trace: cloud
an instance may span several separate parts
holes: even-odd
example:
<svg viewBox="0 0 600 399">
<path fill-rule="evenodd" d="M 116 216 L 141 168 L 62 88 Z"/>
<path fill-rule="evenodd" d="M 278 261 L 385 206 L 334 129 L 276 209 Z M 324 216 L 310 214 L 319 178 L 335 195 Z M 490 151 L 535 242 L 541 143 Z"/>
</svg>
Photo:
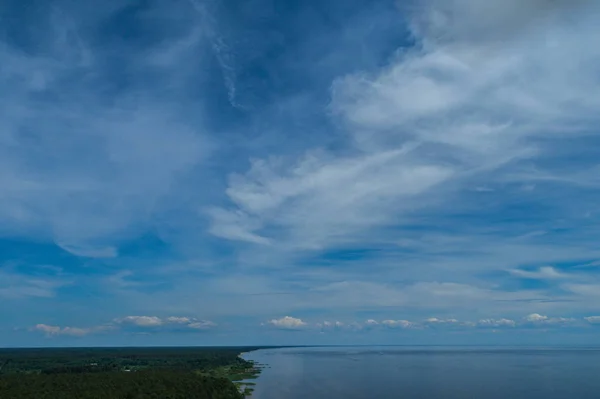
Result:
<svg viewBox="0 0 600 399">
<path fill-rule="evenodd" d="M 413 328 L 417 325 L 409 321 L 405 320 L 384 320 L 380 323 L 386 327 L 395 328 L 400 328 L 404 329 Z"/>
<path fill-rule="evenodd" d="M 582 297 L 583 298 L 592 299 L 596 298 L 600 296 L 600 284 L 587 284 L 569 283 L 567 284 L 563 284 L 561 287 L 566 290 Z"/>
<path fill-rule="evenodd" d="M 600 267 L 600 260 L 596 260 L 596 261 L 589 262 L 578 266 L 578 268 L 593 268 Z"/>
<path fill-rule="evenodd" d="M 201 19 L 201 25 L 204 33 L 210 42 L 213 53 L 221 69 L 225 86 L 227 90 L 228 99 L 231 105 L 235 107 L 244 108 L 238 101 L 237 97 L 236 78 L 237 73 L 235 62 L 236 55 L 227 43 L 226 38 L 219 31 L 216 25 L 217 21 L 214 15 L 215 11 L 213 2 L 209 2 L 194 0 L 189 0 L 195 10 L 199 15 Z"/>
<path fill-rule="evenodd" d="M 213 322 L 178 315 L 205 309 L 207 319 L 250 317 L 254 326 L 273 315 L 302 314 L 375 330 L 387 328 L 385 320 L 439 328 L 477 328 L 569 324 L 568 318 L 552 318 L 541 314 L 595 314 L 600 310 L 598 272 L 591 267 L 573 272 L 571 264 L 600 258 L 597 242 L 598 136 L 600 100 L 598 2 L 527 0 L 419 0 L 395 13 L 388 8 L 352 1 L 353 19 L 332 3 L 328 26 L 306 30 L 309 5 L 301 5 L 288 22 L 284 9 L 276 15 L 254 3 L 234 14 L 224 2 L 183 2 L 173 6 L 151 1 L 144 10 L 104 4 L 91 11 L 59 1 L 45 9 L 43 4 L 19 28 L 37 47 L 22 48 L 5 36 L 0 42 L 0 90 L 6 94 L 0 101 L 0 236 L 33 242 L 52 242 L 75 256 L 60 253 L 68 275 L 32 276 L 19 272 L 0 270 L 0 298 L 38 304 L 44 312 L 66 302 L 121 307 L 121 316 L 149 309 L 161 316 L 130 316 L 112 323 L 124 329 L 168 331 L 204 329 Z M 317 324 L 289 317 L 268 322 L 272 326 L 313 327 Z M 115 25 L 152 33 L 144 38 L 112 30 L 110 37 L 98 34 Z M 269 18 L 278 18 L 276 32 L 260 32 Z M 80 292 L 101 292 L 100 296 L 80 299 Z M 26 248 L 17 255 L 33 262 Z M 529 312 L 543 319 L 520 319 Z M 369 315 L 375 323 L 355 322 Z M 60 289 L 70 283 L 78 290 Z"/>
<path fill-rule="evenodd" d="M 323 322 L 314 324 L 316 325 L 314 326 L 323 330 L 339 330 L 346 327 L 351 327 L 340 321 L 323 321 Z"/>
<path fill-rule="evenodd" d="M 542 322 L 548 320 L 548 318 L 549 317 L 538 314 L 531 314 L 525 317 L 525 319 L 526 321 L 531 322 Z"/>
<path fill-rule="evenodd" d="M 418 6 L 412 9 L 412 30 L 420 37 L 425 37 L 430 42 L 441 45 L 449 43 L 466 43 L 470 45 L 481 45 L 500 44 L 523 36 L 532 30 L 545 28 L 548 24 L 554 22 L 557 15 L 570 13 L 594 2 L 587 0 L 570 1 L 566 0 L 551 1 L 541 0 L 513 0 L 480 2 L 476 0 L 460 0 L 449 2 L 442 0 L 425 0 L 419 2 Z"/>
<path fill-rule="evenodd" d="M 0 298 L 4 298 L 10 300 L 32 298 L 51 298 L 55 297 L 58 290 L 63 287 L 70 285 L 72 282 L 65 278 L 54 274 L 39 276 L 31 272 L 27 273 L 20 272 L 13 267 L 5 266 L 0 269 Z"/>
<path fill-rule="evenodd" d="M 182 324 L 186 324 L 190 323 L 191 319 L 187 317 L 176 317 L 173 316 L 166 318 L 166 322 L 171 323 Z"/>
<path fill-rule="evenodd" d="M 374 77 L 361 75 L 348 76 L 335 84 L 333 107 L 360 133 L 366 130 L 378 145 L 411 140 L 421 143 L 421 149 L 439 145 L 457 171 L 489 175 L 492 170 L 513 165 L 524 159 L 535 159 L 543 156 L 533 141 L 555 125 L 560 129 L 551 129 L 558 139 L 561 135 L 577 136 L 578 132 L 568 128 L 565 123 L 572 118 L 589 117 L 589 113 L 599 102 L 585 91 L 585 83 L 598 87 L 599 82 L 591 67 L 600 60 L 600 51 L 578 55 L 573 48 L 556 51 L 558 47 L 582 38 L 585 42 L 577 43 L 578 48 L 584 47 L 596 35 L 592 29 L 592 19 L 587 19 L 575 34 L 566 34 L 570 22 L 558 18 L 553 26 L 538 35 L 536 31 L 525 31 L 510 40 L 480 46 L 472 41 L 486 37 L 471 30 L 475 19 L 470 8 L 472 1 L 459 1 L 445 7 L 435 1 L 428 10 L 432 14 L 442 13 L 441 8 L 449 9 L 455 19 L 451 25 L 428 21 L 415 33 L 427 46 L 405 52 L 387 69 Z M 591 66 L 580 71 L 582 75 L 575 76 L 568 73 L 569 64 L 560 58 L 565 56 Z M 521 11 L 528 6 L 507 5 L 493 0 L 489 9 Z M 437 43 L 430 33 L 447 28 L 448 43 Z M 486 25 L 480 26 L 494 36 L 501 25 Z M 452 177 L 462 177 L 465 173 L 455 173 Z M 456 33 L 463 30 L 468 37 Z M 587 134 L 583 128 L 578 134 Z M 498 16 L 487 14 L 494 19 Z"/>
<path fill-rule="evenodd" d="M 210 233 L 218 237 L 234 240 L 244 241 L 252 243 L 265 245 L 270 243 L 269 239 L 252 232 L 260 227 L 260 223 L 241 211 L 228 211 L 220 209 L 208 209 L 207 214 L 212 217 L 213 223 L 209 230 Z"/>
<path fill-rule="evenodd" d="M 217 326 L 215 322 L 209 321 L 192 321 L 191 323 L 187 324 L 187 327 L 198 330 L 204 330 L 216 327 Z"/>
<path fill-rule="evenodd" d="M 408 17 L 415 45 L 398 49 L 384 67 L 346 73 L 334 80 L 330 93 L 329 116 L 336 129 L 336 146 L 321 143 L 300 151 L 284 151 L 251 159 L 249 169 L 229 174 L 226 190 L 227 203 L 207 209 L 212 234 L 242 248 L 238 262 L 250 265 L 293 265 L 313 253 L 317 262 L 320 254 L 359 247 L 379 250 L 380 256 L 351 262 L 352 273 L 360 277 L 375 269 L 394 277 L 395 284 L 378 284 L 385 292 L 369 294 L 364 282 L 363 295 L 330 294 L 330 302 L 343 307 L 341 296 L 348 296 L 348 306 L 398 306 L 414 302 L 414 307 L 456 307 L 476 299 L 495 312 L 537 301 L 564 300 L 565 293 L 550 289 L 505 290 L 504 277 L 486 277 L 501 269 L 529 279 L 559 279 L 569 274 L 548 266 L 535 270 L 527 266 L 545 261 L 567 261 L 597 251 L 589 240 L 576 240 L 574 235 L 566 237 L 554 226 L 562 223 L 575 235 L 584 234 L 577 228 L 576 207 L 557 194 L 582 189 L 589 195 L 600 183 L 588 169 L 594 165 L 593 157 L 566 165 L 566 159 L 586 148 L 593 140 L 600 102 L 588 88 L 600 86 L 596 67 L 600 62 L 593 2 L 581 2 L 576 6 L 545 6 L 542 2 L 490 1 L 485 3 L 463 0 L 450 2 L 422 0 Z M 577 197 L 590 206 L 592 200 L 583 194 Z M 414 299 L 405 291 L 414 290 L 420 300 Z M 350 278 L 331 279 L 332 286 Z M 410 246 L 391 246 L 412 239 Z M 343 262 L 329 258 L 331 265 Z M 408 289 L 406 281 L 417 282 Z M 541 235 L 527 235 L 532 232 L 546 232 Z M 289 304 L 289 311 L 300 305 Z M 574 145 L 563 146 L 566 139 Z"/>
<path fill-rule="evenodd" d="M 308 324 L 300 319 L 289 316 L 286 316 L 279 319 L 273 319 L 267 322 L 271 326 L 282 329 L 290 329 L 294 330 L 303 328 Z"/>
<path fill-rule="evenodd" d="M 271 242 L 274 238 L 257 234 L 259 230 L 277 225 L 290 235 L 282 236 L 302 248 L 321 248 L 335 241 L 342 232 L 359 234 L 367 226 L 385 225 L 389 220 L 386 216 L 396 198 L 403 198 L 406 206 L 411 205 L 410 198 L 417 196 L 443 180 L 451 171 L 439 166 L 425 166 L 401 172 L 403 161 L 412 148 L 408 148 L 370 155 L 360 155 L 355 157 L 332 159 L 330 155 L 318 151 L 309 154 L 288 170 L 278 161 L 255 161 L 247 175 L 232 175 L 227 193 L 238 209 L 212 211 L 213 223 L 211 230 L 214 234 L 225 238 L 236 239 L 262 244 Z M 397 182 L 393 185 L 388 184 L 392 178 Z M 362 182 L 356 186 L 349 182 Z"/>
<path fill-rule="evenodd" d="M 79 328 L 75 327 L 64 327 L 60 332 L 60 334 L 67 335 L 77 336 L 81 336 L 89 334 L 92 331 L 88 329 Z"/>
<path fill-rule="evenodd" d="M 68 327 L 63 327 L 55 326 L 44 324 L 37 324 L 33 329 L 33 330 L 44 333 L 48 336 L 64 336 L 81 337 L 93 333 L 109 330 L 112 327 L 108 326 L 99 326 L 90 328 Z"/>
<path fill-rule="evenodd" d="M 433 317 L 435 318 L 429 318 L 425 320 L 425 323 L 428 324 L 455 324 L 459 323 L 459 321 L 455 319 L 441 319 L 437 318 Z"/>
<path fill-rule="evenodd" d="M 115 320 L 116 323 L 122 325 L 128 325 L 145 328 L 162 329 L 171 329 L 174 327 L 182 327 L 197 330 L 204 330 L 216 327 L 217 324 L 208 320 L 200 320 L 195 318 L 172 316 L 162 318 L 155 316 L 127 316 Z"/>
<path fill-rule="evenodd" d="M 175 332 L 194 331 L 208 330 L 217 327 L 217 324 L 208 320 L 201 320 L 194 318 L 172 316 L 162 319 L 155 316 L 127 316 L 122 318 L 116 319 L 109 323 L 87 328 L 71 327 L 65 327 L 43 324 L 37 324 L 32 330 L 44 333 L 49 336 L 71 336 L 78 337 L 100 332 L 117 331 L 131 326 L 156 332 L 161 331 L 171 331 Z"/>
<path fill-rule="evenodd" d="M 503 319 L 482 319 L 477 322 L 477 325 L 483 327 L 514 327 L 516 326 L 516 322 L 514 320 L 502 318 Z"/>
<path fill-rule="evenodd" d="M 118 256 L 118 252 L 117 248 L 113 247 L 96 247 L 72 245 L 57 242 L 57 245 L 66 251 L 71 253 L 77 256 L 93 258 L 113 258 Z"/>
<path fill-rule="evenodd" d="M 175 189 L 180 194 L 187 191 L 184 179 L 205 161 L 214 147 L 198 117 L 202 111 L 197 106 L 191 115 L 180 100 L 188 95 L 190 82 L 197 82 L 198 76 L 191 76 L 186 69 L 198 67 L 197 51 L 202 45 L 202 37 L 197 37 L 193 29 L 198 21 L 189 7 L 163 8 L 157 2 L 148 11 L 147 18 L 135 19 L 142 25 L 162 26 L 161 39 L 143 47 L 133 39 L 116 42 L 99 33 L 118 16 L 125 3 L 118 6 L 102 6 L 93 14 L 62 1 L 40 4 L 27 16 L 32 20 L 18 29 L 37 44 L 35 49 L 24 49 L 6 37 L 0 43 L 0 58 L 4 67 L 0 79 L 0 89 L 11 97 L 0 100 L 0 184 L 3 188 L 0 200 L 0 235 L 24 236 L 39 240 L 53 240 L 64 249 L 78 256 L 97 258 L 116 257 L 118 244 L 151 226 L 157 227 L 178 197 L 171 197 Z M 126 76 L 128 84 L 116 84 Z M 157 63 L 154 54 L 160 54 L 161 63 Z M 196 62 L 188 57 L 193 54 Z"/>
<path fill-rule="evenodd" d="M 128 324 L 137 326 L 142 327 L 155 327 L 160 326 L 164 324 L 163 320 L 155 316 L 127 316 L 116 321 L 121 324 Z"/>
<path fill-rule="evenodd" d="M 48 334 L 56 334 L 60 333 L 61 329 L 61 328 L 57 326 L 52 326 L 43 324 L 39 324 L 35 326 L 35 330 L 41 331 Z"/>
<path fill-rule="evenodd" d="M 522 318 L 521 322 L 506 318 L 489 318 L 481 319 L 477 322 L 447 318 L 430 318 L 420 321 L 385 319 L 381 321 L 370 319 L 363 322 L 353 321 L 337 321 L 309 322 L 289 316 L 271 320 L 261 324 L 284 330 L 301 330 L 309 334 L 319 331 L 335 333 L 370 332 L 399 329 L 404 330 L 421 330 L 427 328 L 434 328 L 439 331 L 471 331 L 478 329 L 490 329 L 509 328 L 513 329 L 526 328 L 533 326 L 543 327 L 547 330 L 555 328 L 578 327 L 577 320 L 572 318 L 558 317 L 550 317 L 538 314 L 531 314 Z M 127 331 L 126 326 L 133 326 L 141 328 L 133 331 L 143 331 L 147 334 L 155 332 L 187 333 L 185 332 L 212 330 L 218 326 L 212 321 L 193 318 L 171 316 L 163 319 L 153 316 L 128 316 L 109 323 L 87 328 L 71 327 L 65 327 L 43 324 L 38 324 L 30 330 L 44 333 L 48 336 L 66 336 L 79 337 L 97 333 Z M 591 324 L 600 324 L 600 316 L 590 316 L 582 319 Z"/>
<path fill-rule="evenodd" d="M 524 318 L 524 321 L 528 323 L 540 325 L 551 325 L 553 324 L 555 325 L 568 324 L 576 321 L 572 318 L 568 318 L 558 317 L 552 318 L 547 316 L 534 313 L 529 315 Z"/>
<path fill-rule="evenodd" d="M 570 277 L 566 274 L 558 272 L 555 268 L 548 266 L 540 267 L 538 271 L 528 271 L 524 270 L 516 269 L 509 270 L 510 273 L 515 276 L 528 279 L 561 279 Z"/>
</svg>

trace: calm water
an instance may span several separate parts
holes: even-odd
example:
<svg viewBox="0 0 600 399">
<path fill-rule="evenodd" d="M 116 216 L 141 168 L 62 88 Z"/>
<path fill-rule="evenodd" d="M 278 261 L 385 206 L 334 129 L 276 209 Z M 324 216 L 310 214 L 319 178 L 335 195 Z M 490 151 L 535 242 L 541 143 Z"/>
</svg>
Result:
<svg viewBox="0 0 600 399">
<path fill-rule="evenodd" d="M 364 399 L 406 398 L 411 399 L 466 399 L 471 398 L 494 399 L 556 399 L 561 398 L 600 399 L 600 349 L 518 349 L 400 348 L 396 347 L 374 348 L 296 348 L 263 350 L 249 353 L 243 357 L 268 365 L 259 378 L 252 399 Z"/>
</svg>

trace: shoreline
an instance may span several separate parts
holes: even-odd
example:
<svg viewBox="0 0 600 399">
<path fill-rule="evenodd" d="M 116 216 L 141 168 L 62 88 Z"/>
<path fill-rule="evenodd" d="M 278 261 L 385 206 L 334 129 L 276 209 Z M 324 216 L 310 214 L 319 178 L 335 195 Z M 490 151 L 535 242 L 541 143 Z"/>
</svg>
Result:
<svg viewBox="0 0 600 399">
<path fill-rule="evenodd" d="M 256 349 L 251 351 L 242 352 L 237 356 L 245 362 L 251 364 L 251 367 L 247 369 L 241 374 L 236 377 L 242 377 L 233 379 L 231 380 L 236 386 L 241 394 L 246 398 L 251 398 L 256 383 L 254 380 L 258 379 L 263 369 L 268 365 L 259 363 L 253 360 L 249 360 L 244 358 L 243 356 L 260 349 Z"/>
</svg>

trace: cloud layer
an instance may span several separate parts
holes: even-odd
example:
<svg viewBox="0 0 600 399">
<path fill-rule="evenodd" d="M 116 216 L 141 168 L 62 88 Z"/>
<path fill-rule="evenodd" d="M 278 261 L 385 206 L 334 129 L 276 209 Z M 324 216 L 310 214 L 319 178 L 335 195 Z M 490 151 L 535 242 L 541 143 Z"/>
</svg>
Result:
<svg viewBox="0 0 600 399">
<path fill-rule="evenodd" d="M 115 331 L 177 333 L 200 331 L 215 337 L 249 327 L 254 340 L 296 330 L 311 332 L 406 332 L 509 329 L 556 330 L 566 326 L 588 328 L 597 323 L 600 305 L 598 177 L 600 61 L 600 5 L 596 1 L 494 0 L 418 0 L 410 3 L 353 1 L 310 2 L 276 9 L 266 0 L 251 0 L 244 4 L 195 0 L 174 5 L 152 0 L 136 6 L 117 0 L 103 3 L 93 10 L 58 0 L 23 11 L 3 5 L 9 23 L 2 29 L 0 47 L 0 147 L 0 299 L 10 305 L 0 311 L 1 327 L 28 325 L 50 337 L 100 336 L 103 329 L 65 326 L 108 326 Z"/>
</svg>

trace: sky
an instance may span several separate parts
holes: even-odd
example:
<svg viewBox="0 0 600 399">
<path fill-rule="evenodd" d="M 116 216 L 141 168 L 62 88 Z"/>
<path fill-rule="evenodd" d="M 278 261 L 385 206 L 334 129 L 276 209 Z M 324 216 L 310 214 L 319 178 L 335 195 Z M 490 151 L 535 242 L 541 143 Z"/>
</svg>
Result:
<svg viewBox="0 0 600 399">
<path fill-rule="evenodd" d="M 338 344 L 600 344 L 600 73 L 600 3 L 593 0 L 221 0 L 6 0 L 0 3 L 0 346 L 291 345 Z"/>
</svg>

